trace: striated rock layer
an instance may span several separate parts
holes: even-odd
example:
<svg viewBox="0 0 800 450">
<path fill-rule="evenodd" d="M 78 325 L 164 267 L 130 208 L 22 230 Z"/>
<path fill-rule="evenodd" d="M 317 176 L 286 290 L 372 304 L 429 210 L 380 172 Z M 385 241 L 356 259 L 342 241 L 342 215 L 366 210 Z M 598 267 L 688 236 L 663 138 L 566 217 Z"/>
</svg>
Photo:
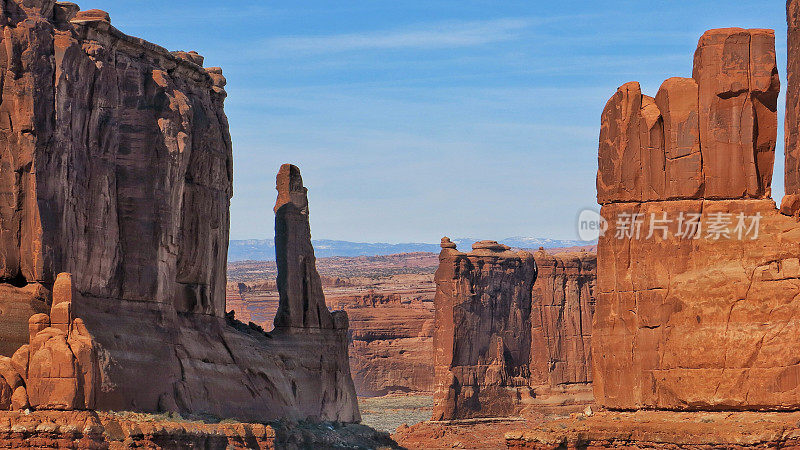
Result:
<svg viewBox="0 0 800 450">
<path fill-rule="evenodd" d="M 585 252 L 550 255 L 541 249 L 534 254 L 539 274 L 532 290 L 531 337 L 531 378 L 538 383 L 554 387 L 570 385 L 583 385 L 590 386 L 592 379 L 591 340 L 592 330 L 592 319 L 595 307 L 595 291 L 597 263 L 597 254 Z"/>
<path fill-rule="evenodd" d="M 28 413 L 22 411 L 0 412 L 0 448 L 114 449 L 131 448 L 166 449 L 181 449 L 186 448 L 216 450 L 255 449 L 263 450 L 276 449 L 286 450 L 316 448 L 379 448 L 392 449 L 399 448 L 388 436 L 363 425 L 351 424 L 323 424 L 280 421 L 267 424 L 238 422 L 229 420 L 218 423 L 209 423 L 164 415 L 153 415 L 125 412 L 65 411 L 36 411 Z"/>
<path fill-rule="evenodd" d="M 193 52 L 170 52 L 148 42 L 124 35 L 110 25 L 109 15 L 101 11 L 79 11 L 77 5 L 46 0 L 8 0 L 0 8 L 3 44 L 0 48 L 0 275 L 2 286 L 0 329 L 3 355 L 14 357 L 0 384 L 0 405 L 12 387 L 11 407 L 28 402 L 35 408 L 173 411 L 260 420 L 280 417 L 358 420 L 358 412 L 347 367 L 346 318 L 322 314 L 322 321 L 291 322 L 299 328 L 269 336 L 231 321 L 225 315 L 225 275 L 232 176 L 231 143 L 223 107 L 225 80 L 219 68 L 202 69 L 203 57 Z M 304 301 L 288 284 L 287 308 Z"/>
<path fill-rule="evenodd" d="M 679 91 L 666 82 L 659 93 L 669 91 L 669 104 L 643 105 L 647 102 L 635 83 L 623 86 L 605 107 L 601 136 L 597 195 L 609 227 L 598 246 L 598 295 L 593 331 L 594 391 L 599 404 L 614 409 L 732 410 L 792 410 L 800 408 L 800 336 L 796 331 L 800 314 L 800 226 L 796 217 L 781 215 L 769 197 L 776 132 L 776 101 L 779 88 L 772 31 L 764 30 L 723 29 L 708 31 L 699 41 L 692 80 L 680 81 L 686 88 Z M 679 170 L 682 187 L 692 185 L 691 192 L 677 192 L 645 180 L 675 180 L 671 167 L 684 161 L 690 165 Z M 655 125 L 655 144 L 636 143 L 635 136 L 643 136 L 641 125 L 644 115 Z M 692 160 L 693 150 L 676 159 L 660 157 L 660 149 L 673 147 L 699 149 L 700 159 Z M 661 165 L 642 166 L 639 159 L 620 155 L 654 155 Z M 671 132 L 659 134 L 659 128 L 682 116 Z M 787 192 L 791 192 L 792 177 L 787 177 Z M 698 96 L 689 87 L 696 83 Z M 782 210 L 793 215 L 791 206 Z M 787 121 L 787 129 L 798 126 Z"/>
<path fill-rule="evenodd" d="M 505 433 L 506 449 L 536 449 L 545 450 L 558 449 L 613 448 L 628 449 L 632 448 L 665 449 L 688 448 L 700 450 L 726 449 L 781 448 L 797 448 L 800 444 L 800 429 L 797 425 L 800 415 L 796 412 L 774 413 L 748 412 L 681 412 L 661 411 L 609 412 L 604 411 L 587 416 L 561 417 L 543 421 L 526 427 L 518 427 Z"/>
<path fill-rule="evenodd" d="M 531 340 L 531 293 L 537 271 L 533 255 L 526 252 L 514 253 L 506 246 L 490 241 L 483 241 L 473 244 L 473 253 L 460 253 L 449 239 L 443 238 L 440 265 L 436 273 L 435 318 L 434 346 L 435 352 L 435 384 L 433 420 L 442 420 L 513 415 L 520 411 L 522 402 L 532 397 L 530 372 Z"/>
<path fill-rule="evenodd" d="M 393 293 L 388 295 L 372 293 L 357 296 L 340 297 L 333 300 L 348 313 L 351 332 L 350 365 L 358 396 L 378 396 L 393 392 L 433 392 L 434 378 L 433 350 L 434 314 L 431 302 L 405 301 L 399 293 Z"/>
</svg>

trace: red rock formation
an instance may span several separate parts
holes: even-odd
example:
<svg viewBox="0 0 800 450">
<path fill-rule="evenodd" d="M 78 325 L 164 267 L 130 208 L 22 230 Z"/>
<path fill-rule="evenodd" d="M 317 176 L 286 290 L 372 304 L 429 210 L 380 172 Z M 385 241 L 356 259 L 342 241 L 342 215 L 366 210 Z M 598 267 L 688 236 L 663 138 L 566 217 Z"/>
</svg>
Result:
<svg viewBox="0 0 800 450">
<path fill-rule="evenodd" d="M 326 305 L 320 277 L 316 269 L 314 250 L 311 241 L 307 192 L 298 167 L 284 163 L 277 176 L 276 185 L 278 195 L 274 209 L 276 215 L 275 232 L 277 275 L 277 287 L 280 300 L 276 316 L 273 337 L 289 337 L 297 335 L 322 338 L 326 343 L 324 352 L 319 355 L 322 365 L 317 380 L 307 380 L 316 384 L 324 413 L 329 417 L 343 417 L 348 421 L 360 421 L 354 384 L 350 372 L 348 353 L 348 317 L 345 311 L 330 312 Z M 292 389 L 293 395 L 298 396 L 297 386 L 293 380 Z"/>
<path fill-rule="evenodd" d="M 595 307 L 596 254 L 586 252 L 551 255 L 541 250 L 535 254 L 538 275 L 532 291 L 531 334 L 531 377 L 535 382 L 555 387 L 560 386 L 582 384 L 588 386 L 592 380 L 591 345 L 592 319 Z"/>
<path fill-rule="evenodd" d="M 0 174 L 0 291 L 12 294 L 0 299 L 2 350 L 25 381 L 28 401 L 39 408 L 90 408 L 118 410 L 195 412 L 260 420 L 281 417 L 352 421 L 359 418 L 347 365 L 346 317 L 321 314 L 326 332 L 315 332 L 321 324 L 307 320 L 290 325 L 301 327 L 298 333 L 276 333 L 271 336 L 225 319 L 225 274 L 232 175 L 231 143 L 223 107 L 225 80 L 219 68 L 202 69 L 202 56 L 192 52 L 171 53 L 158 46 L 123 34 L 111 26 L 108 14 L 98 10 L 80 12 L 75 4 L 41 0 L 9 0 L 0 7 L 0 25 L 4 33 L 0 66 Z M 12 393 L 12 406 L 21 405 L 24 399 L 21 391 Z M 70 274 L 69 283 L 59 284 L 56 274 Z M 0 407 L 6 401 L 5 385 L 0 384 Z M 57 291 L 68 284 L 69 295 Z"/>
<path fill-rule="evenodd" d="M 702 147 L 705 188 L 703 198 L 769 198 L 777 128 L 777 101 L 780 84 L 778 78 L 774 46 L 774 32 L 770 30 L 747 30 L 732 28 L 712 30 L 701 36 L 695 56 L 693 78 L 698 83 L 700 136 Z"/>
<path fill-rule="evenodd" d="M 433 392 L 433 348 L 434 318 L 432 302 L 402 302 L 400 295 L 395 293 L 388 296 L 377 294 L 368 294 L 359 297 L 337 298 L 337 304 L 349 313 L 351 331 L 350 364 L 357 393 L 361 396 L 373 396 L 384 395 L 390 392 Z"/>
<path fill-rule="evenodd" d="M 794 0 L 787 0 L 786 7 L 787 11 L 788 39 L 786 104 L 785 151 L 785 197 L 782 206 L 786 206 L 786 212 L 795 214 L 800 211 L 800 127 L 797 126 L 800 122 L 800 1 Z"/>
<path fill-rule="evenodd" d="M 326 305 L 320 277 L 316 269 L 316 262 L 311 241 L 307 192 L 298 168 L 289 164 L 284 164 L 279 171 L 277 178 L 278 197 L 274 209 L 276 215 L 275 232 L 276 261 L 278 269 L 277 285 L 280 297 L 280 301 L 275 320 L 275 328 L 319 328 L 332 329 L 334 321 Z"/>
<path fill-rule="evenodd" d="M 732 28 L 708 31 L 699 41 L 692 79 L 671 78 L 662 85 L 655 99 L 643 95 L 637 82 L 624 84 L 608 102 L 602 115 L 597 186 L 599 204 L 676 199 L 729 199 L 769 197 L 776 138 L 779 83 L 774 48 L 774 33 L 770 30 L 748 30 Z"/>
<path fill-rule="evenodd" d="M 460 253 L 449 239 L 443 238 L 440 265 L 435 276 L 437 288 L 435 299 L 435 384 L 433 420 L 440 420 L 477 417 L 507 416 L 519 412 L 522 402 L 531 397 L 530 371 L 531 335 L 530 317 L 531 311 L 531 290 L 536 277 L 536 264 L 532 254 L 525 252 L 514 253 L 507 247 L 492 241 L 484 241 L 474 244 L 472 253 Z"/>
<path fill-rule="evenodd" d="M 634 119 L 643 115 L 638 84 L 624 85 L 610 101 L 603 115 L 597 197 L 609 226 L 598 247 L 598 295 L 593 331 L 594 390 L 598 403 L 609 408 L 634 409 L 646 408 L 687 410 L 728 409 L 797 409 L 800 405 L 800 368 L 796 357 L 800 344 L 796 330 L 800 313 L 800 266 L 797 247 L 800 231 L 797 219 L 780 215 L 769 195 L 776 134 L 776 101 L 779 88 L 772 31 L 725 29 L 708 31 L 699 41 L 693 75 L 699 99 L 695 109 L 693 84 L 687 80 L 667 81 L 655 101 L 668 130 L 664 147 L 686 155 L 674 160 L 666 159 L 661 175 L 643 167 L 635 160 L 618 157 L 626 152 L 642 155 L 649 151 L 631 139 Z M 643 194 L 636 185 L 636 174 L 647 173 L 651 180 L 664 176 L 671 182 L 670 164 L 686 159 L 678 180 L 687 181 L 686 191 Z M 691 226 L 693 213 L 701 223 L 699 232 Z M 642 224 L 637 238 L 635 221 Z M 656 222 L 667 229 L 651 229 Z M 699 124 L 699 146 L 694 123 Z M 694 156 L 700 148 L 700 166 Z M 668 217 L 669 223 L 655 221 Z"/>
</svg>

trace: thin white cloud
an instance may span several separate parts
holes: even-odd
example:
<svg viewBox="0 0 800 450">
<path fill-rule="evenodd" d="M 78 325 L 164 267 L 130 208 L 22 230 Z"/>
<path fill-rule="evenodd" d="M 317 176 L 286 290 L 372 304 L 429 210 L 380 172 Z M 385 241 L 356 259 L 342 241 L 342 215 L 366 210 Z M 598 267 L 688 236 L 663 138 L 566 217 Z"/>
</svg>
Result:
<svg viewBox="0 0 800 450">
<path fill-rule="evenodd" d="M 262 50 L 269 54 L 304 53 L 326 53 L 373 50 L 418 49 L 436 49 L 466 47 L 516 39 L 520 37 L 522 31 L 532 25 L 533 21 L 529 19 L 515 19 L 507 18 L 484 21 L 450 22 L 429 25 L 413 29 L 369 32 L 319 36 L 304 36 L 282 37 L 270 39 L 265 42 Z"/>
</svg>

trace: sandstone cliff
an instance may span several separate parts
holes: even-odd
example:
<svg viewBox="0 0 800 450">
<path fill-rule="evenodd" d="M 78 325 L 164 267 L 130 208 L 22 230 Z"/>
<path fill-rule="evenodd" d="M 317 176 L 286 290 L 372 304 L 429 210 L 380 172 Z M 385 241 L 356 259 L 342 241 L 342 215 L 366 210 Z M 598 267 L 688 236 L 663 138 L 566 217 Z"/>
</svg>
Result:
<svg viewBox="0 0 800 450">
<path fill-rule="evenodd" d="M 554 387 L 569 385 L 589 385 L 592 380 L 591 344 L 592 322 L 595 306 L 595 290 L 597 262 L 597 254 L 585 252 L 551 255 L 541 250 L 534 255 L 538 269 L 538 275 L 532 291 L 531 335 L 531 377 L 537 383 Z"/>
<path fill-rule="evenodd" d="M 394 392 L 433 392 L 433 349 L 434 317 L 432 302 L 406 301 L 397 292 L 388 295 L 376 294 L 342 297 L 335 299 L 337 305 L 349 314 L 351 332 L 350 365 L 357 392 L 361 396 L 376 396 Z"/>
<path fill-rule="evenodd" d="M 797 409 L 800 405 L 800 367 L 796 357 L 800 343 L 796 330 L 800 311 L 800 269 L 798 244 L 800 229 L 797 218 L 780 215 L 769 195 L 776 137 L 778 81 L 772 30 L 721 29 L 705 32 L 695 53 L 693 79 L 667 79 L 653 101 L 641 94 L 637 83 L 628 83 L 619 89 L 603 111 L 599 154 L 598 199 L 609 228 L 598 244 L 598 296 L 593 332 L 594 387 L 598 403 L 610 408 L 636 409 L 643 408 L 691 410 L 712 409 Z M 787 193 L 792 194 L 796 180 L 796 150 L 787 147 Z M 787 214 L 797 214 L 790 195 L 782 210 Z M 790 114 L 787 131 L 799 126 Z M 794 81 L 796 68 L 790 63 L 790 87 Z M 789 2 L 789 20 L 794 16 L 793 2 Z M 788 101 L 796 102 L 795 85 Z"/>
<path fill-rule="evenodd" d="M 0 275 L 4 315 L 0 321 L 1 352 L 14 359 L 1 361 L 0 403 L 5 404 L 4 392 L 11 392 L 11 407 L 28 403 L 35 408 L 173 411 L 260 420 L 282 417 L 351 421 L 359 418 L 347 365 L 346 316 L 321 315 L 323 321 L 303 320 L 295 331 L 267 334 L 229 320 L 225 315 L 225 272 L 232 177 L 231 143 L 223 107 L 225 80 L 219 68 L 203 69 L 203 57 L 193 52 L 171 52 L 145 41 L 125 35 L 111 26 L 109 15 L 101 11 L 79 11 L 77 5 L 46 0 L 8 0 L 0 10 L 3 44 L 0 48 Z M 287 284 L 287 308 L 305 300 Z"/>
<path fill-rule="evenodd" d="M 530 381 L 531 331 L 530 321 L 532 288 L 536 277 L 536 264 L 532 254 L 525 252 L 514 253 L 506 246 L 490 241 L 481 241 L 473 245 L 473 253 L 460 253 L 449 239 L 443 238 L 440 265 L 436 273 L 435 320 L 434 344 L 435 362 L 434 420 L 444 420 L 477 417 L 492 417 L 513 415 L 521 410 L 521 402 L 531 398 L 533 392 Z"/>
</svg>

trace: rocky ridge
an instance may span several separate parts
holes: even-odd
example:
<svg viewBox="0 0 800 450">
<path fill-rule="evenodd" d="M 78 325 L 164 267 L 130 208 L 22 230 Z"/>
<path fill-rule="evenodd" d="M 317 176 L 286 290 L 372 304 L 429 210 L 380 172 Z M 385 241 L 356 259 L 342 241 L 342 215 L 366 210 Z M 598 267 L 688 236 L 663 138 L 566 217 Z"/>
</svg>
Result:
<svg viewBox="0 0 800 450">
<path fill-rule="evenodd" d="M 7 448 L 49 448 L 84 449 L 133 448 L 198 448 L 219 450 L 236 449 L 262 449 L 347 448 L 381 448 L 385 449 L 398 448 L 388 435 L 373 430 L 363 425 L 328 423 L 316 423 L 281 421 L 265 424 L 228 421 L 211 423 L 196 419 L 186 419 L 179 416 L 157 415 L 123 412 L 67 411 L 37 411 L 29 413 L 14 411 L 0 413 L 0 443 Z"/>
</svg>

